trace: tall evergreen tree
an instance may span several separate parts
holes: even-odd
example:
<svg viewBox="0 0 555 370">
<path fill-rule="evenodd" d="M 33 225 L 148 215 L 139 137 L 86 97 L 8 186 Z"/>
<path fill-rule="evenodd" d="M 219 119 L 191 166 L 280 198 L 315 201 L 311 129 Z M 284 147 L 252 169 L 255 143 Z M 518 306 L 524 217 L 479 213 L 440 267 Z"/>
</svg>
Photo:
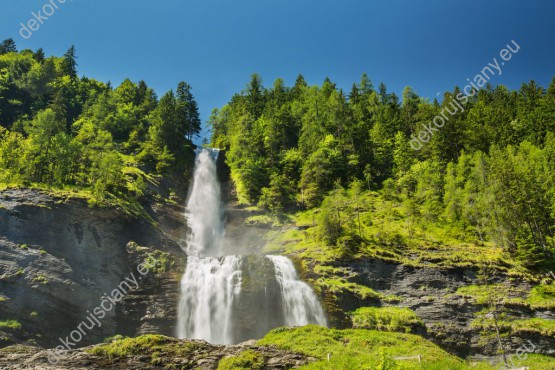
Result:
<svg viewBox="0 0 555 370">
<path fill-rule="evenodd" d="M 178 115 L 179 124 L 185 133 L 188 140 L 192 141 L 195 136 L 198 136 L 201 130 L 201 122 L 197 104 L 192 93 L 192 89 L 190 85 L 182 81 L 178 85 L 176 96 Z"/>
<path fill-rule="evenodd" d="M 39 63 L 43 63 L 45 60 L 45 56 L 44 52 L 42 48 L 38 48 L 34 55 L 34 59 Z"/>
<path fill-rule="evenodd" d="M 253 74 L 249 83 L 246 90 L 247 107 L 252 115 L 256 119 L 261 116 L 264 108 L 264 89 L 260 75 L 256 74 Z"/>
<path fill-rule="evenodd" d="M 63 74 L 68 75 L 73 78 L 77 78 L 77 59 L 76 50 L 74 45 L 72 45 L 66 52 L 64 55 L 63 60 Z"/>
</svg>

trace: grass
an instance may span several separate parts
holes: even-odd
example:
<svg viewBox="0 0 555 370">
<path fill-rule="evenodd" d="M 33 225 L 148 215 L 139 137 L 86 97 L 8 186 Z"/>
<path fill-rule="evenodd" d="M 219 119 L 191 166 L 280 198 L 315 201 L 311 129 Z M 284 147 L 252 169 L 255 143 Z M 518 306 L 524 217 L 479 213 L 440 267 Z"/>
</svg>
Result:
<svg viewBox="0 0 555 370">
<path fill-rule="evenodd" d="M 493 319 L 485 315 L 490 311 L 489 305 L 493 303 L 497 304 L 501 313 L 498 318 L 498 325 L 501 332 L 511 335 L 525 335 L 529 333 L 539 334 L 546 337 L 555 336 L 555 321 L 539 318 L 518 319 L 511 314 L 511 310 L 500 308 L 500 306 L 515 305 L 520 305 L 534 309 L 550 309 L 554 306 L 553 285 L 539 285 L 535 287 L 527 294 L 525 294 L 526 298 L 514 297 L 515 293 L 515 288 L 504 285 L 478 286 L 472 285 L 459 288 L 455 294 L 470 300 L 477 305 L 489 306 L 474 315 L 477 317 L 472 321 L 471 326 L 476 329 L 482 330 L 483 333 L 493 333 L 495 329 Z"/>
<path fill-rule="evenodd" d="M 330 329 L 313 325 L 303 327 L 274 329 L 256 344 L 266 346 L 274 346 L 281 349 L 314 357 L 316 361 L 300 368 L 307 370 L 322 369 L 363 370 L 406 369 L 429 370 L 492 370 L 497 368 L 486 363 L 480 362 L 471 364 L 444 351 L 434 344 L 419 336 L 410 334 L 357 329 L 343 330 Z M 110 343 L 99 345 L 87 350 L 88 353 L 114 360 L 139 355 L 144 356 L 145 363 L 170 369 L 202 354 L 204 344 L 193 342 L 185 342 L 160 335 L 145 335 L 137 338 L 124 338 L 120 336 L 112 339 Z M 218 370 L 261 369 L 266 365 L 266 359 L 255 350 L 245 350 L 234 356 L 226 357 L 220 360 Z M 519 365 L 526 365 L 535 370 L 552 370 L 555 365 L 555 358 L 531 354 L 525 359 L 514 362 Z M 421 355 L 421 364 L 415 359 L 400 360 L 395 358 L 416 356 Z"/>
<path fill-rule="evenodd" d="M 266 213 L 265 214 L 255 215 L 246 218 L 245 223 L 247 226 L 262 227 L 278 227 L 283 225 L 283 219 L 279 216 L 274 214 Z"/>
<path fill-rule="evenodd" d="M 471 301 L 475 304 L 480 305 L 487 305 L 493 297 L 494 295 L 498 295 L 497 292 L 507 291 L 507 288 L 503 285 L 488 285 L 490 286 L 482 285 L 470 285 L 458 288 L 454 295 L 456 295 Z"/>
<path fill-rule="evenodd" d="M 283 349 L 304 354 L 316 358 L 316 362 L 301 367 L 300 369 L 311 370 L 315 369 L 370 370 L 414 369 L 423 370 L 489 370 L 498 369 L 499 365 L 493 366 L 485 362 L 467 362 L 444 351 L 434 344 L 418 336 L 410 334 L 386 332 L 359 329 L 337 330 L 310 325 L 305 327 L 295 328 L 278 328 L 267 334 L 262 340 L 258 341 L 258 345 L 273 345 Z M 515 356 L 515 364 L 521 366 L 525 365 L 535 370 L 552 370 L 555 366 L 555 358 L 541 355 L 530 354 L 524 359 L 520 360 Z M 422 363 L 415 359 L 400 360 L 399 357 L 411 357 L 421 355 Z"/>
<path fill-rule="evenodd" d="M 292 257 L 299 262 L 301 276 L 313 272 L 317 275 L 316 279 L 304 278 L 319 292 L 323 292 L 334 297 L 342 293 L 350 293 L 359 298 L 365 300 L 371 299 L 382 300 L 389 303 L 400 302 L 400 298 L 393 296 L 387 296 L 377 292 L 370 288 L 349 280 L 355 276 L 344 268 L 333 266 L 334 262 L 342 257 L 338 248 L 329 246 L 316 240 L 311 234 L 311 229 L 303 229 L 311 219 L 312 210 L 296 216 L 297 229 L 290 227 L 285 230 L 273 230 L 266 233 L 267 244 L 264 251 L 268 253 L 284 253 Z"/>
<path fill-rule="evenodd" d="M 320 278 L 315 281 L 314 284 L 316 288 L 336 295 L 347 291 L 352 293 L 359 298 L 365 300 L 371 299 L 382 300 L 389 303 L 398 302 L 402 299 L 393 295 L 388 296 L 381 294 L 366 286 L 351 282 L 348 281 L 342 278 Z"/>
<path fill-rule="evenodd" d="M 247 370 L 251 369 L 256 370 L 263 369 L 265 364 L 265 360 L 263 356 L 255 351 L 249 350 L 245 350 L 237 356 L 228 357 L 224 358 L 219 362 L 217 370 L 240 370 L 244 369 Z"/>
<path fill-rule="evenodd" d="M 376 192 L 364 192 L 356 201 L 360 210 L 360 218 L 350 207 L 340 212 L 344 234 L 358 236 L 361 241 L 351 250 L 340 245 L 331 245 L 321 238 L 319 227 L 321 208 L 298 212 L 290 217 L 292 222 L 286 223 L 267 232 L 265 237 L 267 241 L 264 252 L 288 255 L 296 261 L 303 279 L 311 284 L 318 292 L 323 293 L 330 299 L 339 294 L 347 292 L 361 299 L 378 299 L 387 302 L 400 302 L 397 297 L 385 297 L 370 288 L 357 284 L 353 272 L 338 266 L 338 261 L 378 259 L 383 261 L 416 267 L 437 268 L 475 268 L 486 263 L 492 270 L 510 277 L 522 278 L 534 281 L 535 275 L 505 254 L 501 248 L 489 242 L 482 242 L 469 232 L 462 232 L 440 220 L 426 221 L 411 218 L 410 213 L 404 204 L 398 200 L 389 200 Z M 533 303 L 526 301 L 526 294 L 512 294 L 504 303 L 524 306 L 528 304 L 546 308 L 552 307 L 554 301 L 545 288 L 536 288 L 530 299 Z M 461 296 L 476 297 L 478 304 L 485 304 L 485 292 L 470 289 L 458 291 Z M 269 222 L 271 217 L 265 216 L 264 221 Z M 347 197 L 347 203 L 354 200 Z"/>
<path fill-rule="evenodd" d="M 18 321 L 14 320 L 9 320 L 5 321 L 0 321 L 0 330 L 2 329 L 6 329 L 17 330 L 21 329 L 22 325 Z"/>
<path fill-rule="evenodd" d="M 424 327 L 423 321 L 418 317 L 416 313 L 408 308 L 394 307 L 362 307 L 354 311 L 351 315 L 354 328 L 394 332 L 403 332 L 408 333 L 413 331 L 419 327 Z"/>
<path fill-rule="evenodd" d="M 91 207 L 108 208 L 114 208 L 126 215 L 133 218 L 143 218 L 153 222 L 151 218 L 137 200 L 130 196 L 126 197 L 117 197 L 108 193 L 104 199 L 96 199 L 91 187 L 81 187 L 70 185 L 50 185 L 39 183 L 24 184 L 14 183 L 8 184 L 0 183 L 0 191 L 10 189 L 33 189 L 42 191 L 55 198 L 59 198 L 58 203 L 64 203 L 72 199 L 76 199 L 85 200 Z M 32 206 L 47 208 L 49 206 L 42 205 L 32 204 Z"/>
<path fill-rule="evenodd" d="M 134 356 L 139 355 L 148 357 L 143 361 L 149 362 L 153 365 L 169 369 L 177 368 L 181 368 L 179 364 L 187 363 L 193 358 L 211 357 L 213 354 L 206 352 L 206 344 L 198 342 L 183 342 L 176 339 L 158 335 L 148 334 L 134 338 L 127 338 L 120 335 L 106 339 L 104 344 L 98 345 L 86 351 L 86 352 L 112 360 L 123 359 L 129 356 Z M 256 369 L 262 369 L 265 364 L 265 360 L 263 356 L 255 351 L 249 350 L 244 350 L 239 355 L 224 358 L 220 361 L 218 369 L 223 370 Z"/>
<path fill-rule="evenodd" d="M 528 332 L 538 333 L 544 336 L 551 337 L 555 337 L 555 320 L 551 320 L 539 318 L 531 318 L 529 319 L 521 319 L 512 321 L 505 324 L 502 323 L 502 326 L 506 325 L 509 326 L 514 333 Z"/>
<path fill-rule="evenodd" d="M 46 277 L 42 275 L 39 275 L 35 277 L 31 280 L 32 283 L 36 283 L 40 284 L 45 285 L 49 283 L 49 281 Z"/>
<path fill-rule="evenodd" d="M 110 359 L 121 358 L 132 355 L 142 354 L 155 351 L 165 345 L 172 342 L 172 339 L 161 335 L 145 335 L 135 338 L 129 338 L 117 339 L 108 344 L 93 347 L 89 352 L 95 355 L 106 357 Z"/>
<path fill-rule="evenodd" d="M 171 271 L 171 268 L 174 266 L 175 262 L 174 258 L 168 253 L 159 250 L 155 250 L 154 252 L 146 254 L 148 256 L 144 259 L 150 263 L 154 263 L 155 264 L 148 269 L 155 274 L 160 274 L 165 273 Z"/>
<path fill-rule="evenodd" d="M 335 330 L 311 325 L 306 327 L 296 328 L 279 328 L 272 331 L 259 341 L 258 345 L 274 345 L 279 348 L 301 353 L 317 358 L 317 362 L 301 367 L 301 369 L 342 369 L 346 370 L 377 369 L 383 364 L 382 369 L 455 369 L 465 369 L 465 362 L 449 354 L 430 342 L 418 336 L 408 334 L 383 332 L 357 329 L 345 330 Z M 408 357 L 422 355 L 422 364 L 416 360 L 394 361 L 394 357 Z M 328 353 L 330 361 L 327 361 Z"/>
<path fill-rule="evenodd" d="M 135 242 L 130 241 L 127 246 L 130 252 L 136 252 L 142 255 L 144 266 L 151 272 L 155 274 L 160 274 L 165 273 L 171 271 L 174 266 L 176 262 L 174 257 L 170 254 L 159 250 L 155 250 L 151 248 L 140 246 Z"/>
<path fill-rule="evenodd" d="M 514 287 L 498 284 L 487 286 L 472 285 L 459 288 L 454 294 L 469 300 L 478 305 L 485 305 L 489 304 L 490 296 L 495 300 L 497 304 L 506 305 L 517 305 L 526 306 L 534 310 L 541 309 L 550 310 L 555 309 L 555 284 L 545 285 L 547 284 L 541 284 L 534 287 L 528 292 L 517 291 Z"/>
<path fill-rule="evenodd" d="M 128 338 L 122 335 L 118 334 L 117 335 L 105 338 L 103 342 L 106 343 L 110 343 L 117 340 L 120 340 Z"/>
<path fill-rule="evenodd" d="M 529 333 L 539 334 L 543 336 L 551 337 L 555 336 L 555 320 L 551 320 L 539 318 L 531 318 L 529 319 L 516 319 L 512 320 L 508 319 L 502 320 L 498 320 L 498 324 L 500 331 L 509 333 L 512 335 L 521 335 Z M 495 331 L 493 319 L 483 317 L 479 317 L 472 322 L 471 326 L 474 328 L 489 332 Z"/>
<path fill-rule="evenodd" d="M 516 366 L 521 367 L 527 366 L 529 369 L 538 370 L 553 370 L 555 367 L 555 360 L 553 357 L 542 355 L 533 354 L 529 354 L 525 359 L 519 359 L 518 356 L 513 356 L 513 361 Z"/>
<path fill-rule="evenodd" d="M 548 285 L 544 284 L 533 287 L 531 291 L 527 300 L 532 309 L 546 309 L 551 310 L 555 309 L 555 283 Z"/>
<path fill-rule="evenodd" d="M 90 349 L 86 350 L 86 352 L 113 360 L 123 359 L 129 356 L 134 356 L 139 355 L 144 356 L 144 362 L 149 363 L 155 366 L 168 369 L 181 368 L 178 364 L 186 362 L 192 358 L 197 357 L 201 352 L 206 350 L 205 344 L 198 342 L 183 342 L 176 339 L 160 335 L 148 334 L 134 338 L 127 338 L 120 336 L 109 338 L 110 343 L 98 345 Z"/>
<path fill-rule="evenodd" d="M 365 192 L 356 199 L 360 212 L 360 220 L 353 210 L 341 212 L 342 224 L 346 234 L 360 236 L 363 240 L 355 251 L 346 251 L 337 246 L 328 245 L 318 237 L 320 208 L 296 213 L 292 217 L 293 224 L 283 226 L 283 230 L 267 233 L 268 242 L 267 252 L 283 252 L 287 254 L 310 259 L 319 264 L 325 263 L 344 258 L 374 258 L 403 264 L 416 267 L 473 267 L 485 263 L 512 276 L 533 276 L 526 269 L 504 254 L 503 249 L 491 243 L 481 241 L 471 233 L 464 233 L 439 220 L 431 221 L 414 220 L 404 204 L 398 200 L 388 200 L 376 192 Z M 351 202 L 355 198 L 344 198 Z"/>
</svg>

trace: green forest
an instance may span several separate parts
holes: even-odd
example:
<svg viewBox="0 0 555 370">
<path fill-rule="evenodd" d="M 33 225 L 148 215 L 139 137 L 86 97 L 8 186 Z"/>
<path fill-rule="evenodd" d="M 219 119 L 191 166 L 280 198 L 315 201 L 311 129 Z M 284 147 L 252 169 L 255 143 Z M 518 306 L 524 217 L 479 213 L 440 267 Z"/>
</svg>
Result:
<svg viewBox="0 0 555 370">
<path fill-rule="evenodd" d="M 135 83 L 127 79 L 115 88 L 108 83 L 85 77 L 78 77 L 77 49 L 72 45 L 62 57 L 47 57 L 42 49 L 18 51 L 13 39 L 6 39 L 0 45 L 0 186 L 32 186 L 56 189 L 69 189 L 87 195 L 95 205 L 117 200 L 133 202 L 141 199 L 149 185 L 156 182 L 161 175 L 189 179 L 194 153 L 192 140 L 200 134 L 201 126 L 197 104 L 192 94 L 192 87 L 185 82 L 179 82 L 175 91 L 169 91 L 160 98 L 143 80 Z"/>
<path fill-rule="evenodd" d="M 494 253 L 499 259 L 508 258 L 526 269 L 543 269 L 553 265 L 555 215 L 555 77 L 548 87 L 539 86 L 533 81 L 523 83 L 519 91 L 512 91 L 501 85 L 496 87 L 488 85 L 466 97 L 464 108 L 457 110 L 419 151 L 411 147 L 410 140 L 461 94 L 459 86 L 444 94 L 440 101 L 419 97 L 411 87 L 405 87 L 400 98 L 382 82 L 376 88 L 366 74 L 346 93 L 328 78 L 319 86 L 310 86 L 300 74 L 292 87 L 285 86 L 283 79 L 277 79 L 271 88 L 264 87 L 261 77 L 255 74 L 242 92 L 235 95 L 225 107 L 213 111 L 209 123 L 213 129 L 212 146 L 226 150 L 226 156 L 240 201 L 277 213 L 299 212 L 315 230 L 312 237 L 336 247 L 343 255 L 352 256 L 372 244 L 388 245 L 390 255 L 419 241 L 441 244 L 459 244 L 463 250 L 470 246 L 487 246 L 469 253 L 480 255 Z"/>
<path fill-rule="evenodd" d="M 315 237 L 349 255 L 374 242 L 392 246 L 391 252 L 419 239 L 490 247 L 528 269 L 545 270 L 553 265 L 555 217 L 555 78 L 547 88 L 530 81 L 516 91 L 488 85 L 468 97 L 463 109 L 456 111 L 419 151 L 412 148 L 409 141 L 462 92 L 458 86 L 445 93 L 440 101 L 419 97 L 413 89 L 406 86 L 400 98 L 382 83 L 376 87 L 365 73 L 347 94 L 328 78 L 319 86 L 310 86 L 300 74 L 292 87 L 285 86 L 283 79 L 277 79 L 271 88 L 264 87 L 260 76 L 255 74 L 244 90 L 234 96 L 226 106 L 214 110 L 208 123 L 212 131 L 211 146 L 224 149 L 239 200 L 277 215 L 311 211 Z M 97 205 L 117 198 L 132 202 L 141 199 L 150 185 L 165 175 L 190 180 L 195 144 L 202 126 L 191 86 L 183 81 L 160 98 L 143 80 L 135 83 L 127 79 L 118 86 L 77 75 L 77 51 L 72 45 L 62 57 L 46 57 L 42 49 L 19 51 L 11 38 L 0 44 L 0 186 L 33 186 L 84 192 Z"/>
</svg>

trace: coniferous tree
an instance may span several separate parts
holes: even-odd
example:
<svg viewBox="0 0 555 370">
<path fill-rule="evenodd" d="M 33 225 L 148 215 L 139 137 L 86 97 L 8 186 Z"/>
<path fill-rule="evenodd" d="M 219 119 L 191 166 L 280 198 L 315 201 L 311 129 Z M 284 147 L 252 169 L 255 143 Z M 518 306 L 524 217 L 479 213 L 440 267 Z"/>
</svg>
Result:
<svg viewBox="0 0 555 370">
<path fill-rule="evenodd" d="M 292 97 L 294 100 L 298 99 L 302 96 L 304 89 L 308 86 L 304 77 L 302 74 L 299 74 L 296 79 L 295 83 L 292 89 L 291 88 Z"/>
<path fill-rule="evenodd" d="M 195 136 L 198 136 L 201 130 L 201 122 L 198 109 L 198 106 L 191 92 L 192 89 L 190 85 L 182 81 L 178 85 L 176 96 L 179 124 L 188 140 L 192 141 Z"/>
<path fill-rule="evenodd" d="M 34 59 L 39 63 L 43 63 L 45 60 L 45 56 L 44 52 L 42 48 L 38 48 L 34 55 Z"/>
<path fill-rule="evenodd" d="M 72 45 L 66 52 L 64 55 L 63 62 L 62 67 L 63 65 L 63 73 L 66 75 L 70 76 L 72 78 L 77 78 L 77 59 L 76 50 L 74 45 Z"/>
<path fill-rule="evenodd" d="M 10 38 L 3 40 L 0 44 L 0 55 L 9 53 L 13 52 L 17 52 L 17 47 L 15 41 L 11 38 Z"/>
</svg>

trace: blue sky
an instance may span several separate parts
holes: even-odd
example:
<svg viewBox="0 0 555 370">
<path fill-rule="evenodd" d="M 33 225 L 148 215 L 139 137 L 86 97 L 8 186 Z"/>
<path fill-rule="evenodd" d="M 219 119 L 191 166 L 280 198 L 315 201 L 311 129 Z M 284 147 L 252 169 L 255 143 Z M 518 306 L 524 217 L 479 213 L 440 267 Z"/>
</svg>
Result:
<svg viewBox="0 0 555 370">
<path fill-rule="evenodd" d="M 400 92 L 408 84 L 421 96 L 434 97 L 437 92 L 451 89 L 456 85 L 462 86 L 492 60 L 507 43 L 514 39 L 522 48 L 504 67 L 502 75 L 492 78 L 492 83 L 518 88 L 521 83 L 533 79 L 546 87 L 555 73 L 555 2 L 548 0 L 477 0 L 459 1 L 431 0 L 391 0 L 385 1 L 355 0 L 106 0 L 67 0 L 62 5 L 59 0 L 0 0 L 0 40 L 12 36 L 20 49 L 43 47 L 47 54 L 61 55 L 71 44 L 76 44 L 79 60 L 79 73 L 118 85 L 126 76 L 135 81 L 143 79 L 161 95 L 183 79 L 191 84 L 205 122 L 213 108 L 223 106 L 234 93 L 242 90 L 253 72 L 259 73 L 268 87 L 280 76 L 290 85 L 301 72 L 310 84 L 320 84 L 326 76 L 346 90 L 366 72 L 376 86 L 383 80 L 390 91 Z M 55 2 L 59 8 L 27 40 L 20 36 L 20 22 L 25 23 L 49 1 Z"/>
</svg>

